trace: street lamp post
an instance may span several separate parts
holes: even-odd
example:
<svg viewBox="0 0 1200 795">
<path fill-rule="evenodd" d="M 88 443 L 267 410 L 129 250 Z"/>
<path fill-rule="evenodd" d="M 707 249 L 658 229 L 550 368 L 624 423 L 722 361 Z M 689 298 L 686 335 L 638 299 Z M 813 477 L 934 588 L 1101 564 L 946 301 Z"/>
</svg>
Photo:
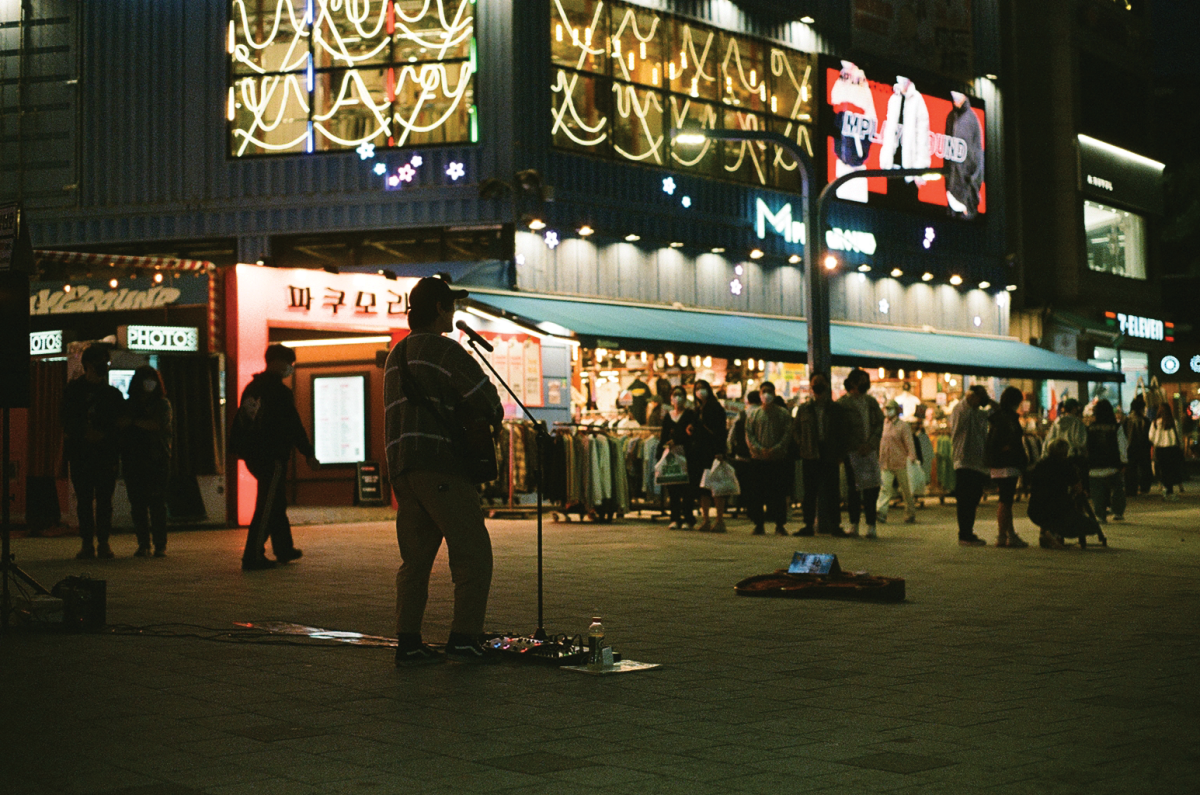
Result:
<svg viewBox="0 0 1200 795">
<path fill-rule="evenodd" d="M 701 143 L 705 140 L 735 140 L 764 141 L 783 147 L 793 155 L 800 166 L 801 184 L 801 212 L 805 233 L 803 257 L 806 283 L 805 307 L 808 339 L 807 359 L 810 378 L 814 373 L 823 373 L 828 379 L 831 369 L 831 353 L 828 279 L 823 268 L 815 266 L 824 258 L 824 211 L 829 195 L 851 179 L 874 177 L 893 179 L 911 176 L 939 176 L 946 170 L 941 168 L 909 169 L 871 169 L 845 174 L 823 188 L 818 196 L 814 214 L 810 202 L 811 192 L 814 176 L 811 158 L 797 143 L 778 133 L 767 131 L 751 130 L 672 128 L 671 137 L 681 143 Z"/>
</svg>

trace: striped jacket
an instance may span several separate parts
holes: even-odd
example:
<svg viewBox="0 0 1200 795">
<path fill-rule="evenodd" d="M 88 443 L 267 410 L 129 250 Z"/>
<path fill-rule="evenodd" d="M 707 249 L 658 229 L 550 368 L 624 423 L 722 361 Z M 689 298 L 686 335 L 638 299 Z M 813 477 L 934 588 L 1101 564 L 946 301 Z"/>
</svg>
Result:
<svg viewBox="0 0 1200 795">
<path fill-rule="evenodd" d="M 386 452 L 390 476 L 394 477 L 408 470 L 429 470 L 466 476 L 465 464 L 455 451 L 450 432 L 443 421 L 406 396 L 403 387 L 398 356 L 406 354 L 409 373 L 430 403 L 440 411 L 447 421 L 453 421 L 454 412 L 460 408 L 491 419 L 496 426 L 503 417 L 503 409 L 496 389 L 475 359 L 456 341 L 432 332 L 414 332 L 391 350 L 386 363 L 384 386 Z"/>
</svg>

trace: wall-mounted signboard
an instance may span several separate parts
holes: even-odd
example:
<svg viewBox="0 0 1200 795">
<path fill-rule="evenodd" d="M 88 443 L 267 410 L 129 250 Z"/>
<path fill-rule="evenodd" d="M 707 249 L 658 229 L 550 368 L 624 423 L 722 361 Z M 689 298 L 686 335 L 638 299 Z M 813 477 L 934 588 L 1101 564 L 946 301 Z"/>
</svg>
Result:
<svg viewBox="0 0 1200 795">
<path fill-rule="evenodd" d="M 199 348 L 199 333 L 197 327 L 123 325 L 118 327 L 118 340 L 120 345 L 130 351 L 147 352 L 197 352 Z"/>
<path fill-rule="evenodd" d="M 948 173 L 942 178 L 907 177 L 902 180 L 877 178 L 851 180 L 837 191 L 838 198 L 878 206 L 971 220 L 986 213 L 986 191 L 984 161 L 986 123 L 982 100 L 960 92 L 916 82 L 910 77 L 893 69 L 865 68 L 851 61 L 822 58 L 821 65 L 825 78 L 825 108 L 820 115 L 826 132 L 827 182 L 855 171 L 870 169 L 929 168 L 948 167 Z"/>
</svg>

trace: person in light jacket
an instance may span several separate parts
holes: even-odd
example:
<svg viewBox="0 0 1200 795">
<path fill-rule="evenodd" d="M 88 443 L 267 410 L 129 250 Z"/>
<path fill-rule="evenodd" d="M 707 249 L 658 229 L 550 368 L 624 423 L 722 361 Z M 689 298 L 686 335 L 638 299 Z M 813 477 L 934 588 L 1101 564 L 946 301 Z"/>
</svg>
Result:
<svg viewBox="0 0 1200 795">
<path fill-rule="evenodd" d="M 929 137 L 930 129 L 929 113 L 924 98 L 909 77 L 898 76 L 891 96 L 888 101 L 886 119 L 884 124 L 879 162 L 882 169 L 905 168 L 929 168 L 932 162 Z M 902 183 L 888 183 L 902 185 L 901 193 L 907 192 L 914 202 L 917 198 L 917 190 L 925 184 L 925 179 L 917 176 L 907 176 Z"/>
<path fill-rule="evenodd" d="M 899 417 L 900 407 L 896 400 L 889 400 L 885 408 L 885 418 L 879 451 L 882 485 L 877 504 L 877 521 L 885 522 L 896 483 L 905 499 L 905 523 L 915 523 L 915 501 L 908 474 L 908 465 L 917 461 L 917 453 L 910 425 Z"/>
<path fill-rule="evenodd" d="M 746 423 L 746 442 L 762 484 L 756 503 L 747 503 L 747 515 L 754 523 L 753 535 L 765 534 L 764 521 L 774 521 L 776 535 L 787 535 L 788 502 L 791 474 L 794 470 L 788 457 L 791 435 L 792 417 L 782 400 L 777 396 L 772 381 L 763 381 L 759 388 L 762 407 L 748 415 Z"/>
</svg>

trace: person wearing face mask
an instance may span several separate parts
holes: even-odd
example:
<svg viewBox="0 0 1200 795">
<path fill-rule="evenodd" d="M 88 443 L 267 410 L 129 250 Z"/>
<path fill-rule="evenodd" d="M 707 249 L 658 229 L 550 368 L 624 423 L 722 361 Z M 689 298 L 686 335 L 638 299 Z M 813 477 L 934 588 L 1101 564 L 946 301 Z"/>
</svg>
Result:
<svg viewBox="0 0 1200 795">
<path fill-rule="evenodd" d="M 243 570 L 267 569 L 300 558 L 303 554 L 294 545 L 286 510 L 285 476 L 287 464 L 294 446 L 305 455 L 310 467 L 316 467 L 315 451 L 296 408 L 293 392 L 283 381 L 294 373 L 295 351 L 283 345 L 275 344 L 268 347 L 265 356 L 267 369 L 255 375 L 242 393 L 239 414 L 248 417 L 250 428 L 237 443 L 238 453 L 258 483 L 254 516 L 249 527 L 242 562 Z M 275 560 L 265 558 L 265 542 L 269 535 Z"/>
<path fill-rule="evenodd" d="M 160 375 L 156 369 L 148 365 L 136 368 L 130 383 L 122 432 L 122 456 L 124 479 L 130 503 L 138 546 L 135 557 L 151 556 L 151 539 L 155 558 L 166 556 L 166 509 L 167 488 L 174 434 L 173 409 L 166 396 Z"/>
<path fill-rule="evenodd" d="M 81 357 L 83 373 L 65 386 L 62 405 L 65 452 L 72 484 L 76 495 L 80 536 L 83 545 L 76 559 L 114 558 L 109 542 L 112 526 L 112 503 L 119 460 L 118 429 L 123 410 L 124 399 L 120 391 L 108 383 L 109 353 L 105 345 L 93 344 L 84 350 Z"/>
<path fill-rule="evenodd" d="M 759 478 L 761 484 L 753 502 L 746 503 L 747 515 L 755 525 L 752 534 L 765 535 L 765 522 L 770 521 L 775 524 L 775 535 L 787 536 L 786 524 L 788 517 L 788 496 L 794 467 L 788 457 L 791 440 L 792 417 L 782 400 L 777 396 L 772 382 L 764 381 L 759 388 L 762 408 L 748 415 L 746 422 L 746 442 L 755 465 L 753 475 Z"/>
<path fill-rule="evenodd" d="M 689 476 L 698 495 L 702 522 L 697 529 L 701 531 L 726 532 L 724 517 L 727 497 L 723 496 L 714 497 L 710 490 L 700 488 L 700 481 L 704 472 L 712 466 L 715 460 L 724 460 L 726 449 L 727 414 L 719 399 L 714 395 L 711 385 L 705 379 L 695 381 L 694 392 L 697 420 L 687 431 L 690 440 L 689 463 Z M 716 520 L 715 524 L 709 519 L 709 511 L 715 504 Z"/>
<path fill-rule="evenodd" d="M 875 537 L 876 507 L 881 483 L 879 452 L 883 431 L 884 417 L 877 400 L 869 395 L 870 377 L 863 369 L 855 368 L 843 382 L 847 392 L 837 401 L 846 408 L 848 419 L 848 452 L 845 464 L 847 484 L 847 511 L 851 527 L 849 534 L 856 537 L 859 533 L 859 518 L 864 513 L 868 537 Z"/>
<path fill-rule="evenodd" d="M 896 400 L 889 400 L 885 408 L 885 418 L 879 450 L 879 458 L 882 477 L 882 485 L 877 504 L 877 518 L 879 522 L 885 522 L 896 484 L 898 484 L 905 501 L 905 523 L 915 523 L 915 501 L 908 474 L 908 463 L 917 461 L 917 453 L 912 431 L 908 423 L 900 418 L 900 406 Z"/>
<path fill-rule="evenodd" d="M 682 386 L 675 386 L 670 394 L 670 408 L 663 416 L 660 438 L 660 444 L 663 450 L 669 447 L 683 453 L 688 461 L 689 482 L 667 486 L 670 514 L 670 523 L 667 529 L 692 530 L 695 526 L 694 506 L 695 502 L 695 488 L 691 482 L 692 472 L 695 466 L 691 458 L 689 429 L 699 422 L 699 416 L 694 409 L 688 407 L 686 391 Z"/>
</svg>

